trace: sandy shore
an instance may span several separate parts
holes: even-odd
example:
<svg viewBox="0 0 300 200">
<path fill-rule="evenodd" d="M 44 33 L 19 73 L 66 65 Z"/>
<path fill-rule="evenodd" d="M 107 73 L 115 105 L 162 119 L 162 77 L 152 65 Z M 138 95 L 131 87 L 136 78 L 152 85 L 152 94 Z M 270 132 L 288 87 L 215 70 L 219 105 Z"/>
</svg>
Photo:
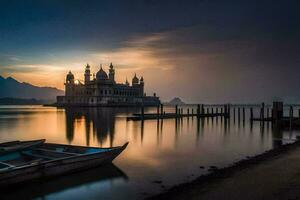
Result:
<svg viewBox="0 0 300 200">
<path fill-rule="evenodd" d="M 201 176 L 194 181 L 176 186 L 170 189 L 166 192 L 150 198 L 148 199 L 174 199 L 178 200 L 197 199 L 241 199 L 245 200 L 262 199 L 300 199 L 300 141 L 295 142 L 295 143 L 283 146 L 277 149 L 271 150 L 259 155 L 246 160 L 243 160 L 229 167 L 216 170 L 210 174 Z"/>
</svg>

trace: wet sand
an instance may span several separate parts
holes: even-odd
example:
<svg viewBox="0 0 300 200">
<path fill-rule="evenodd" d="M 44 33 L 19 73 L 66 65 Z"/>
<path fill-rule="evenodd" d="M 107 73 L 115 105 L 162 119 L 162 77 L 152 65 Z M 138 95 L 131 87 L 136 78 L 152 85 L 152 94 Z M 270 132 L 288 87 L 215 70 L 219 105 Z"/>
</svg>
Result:
<svg viewBox="0 0 300 200">
<path fill-rule="evenodd" d="M 174 199 L 178 200 L 197 199 L 241 199 L 245 200 L 262 199 L 300 199 L 300 141 L 295 142 L 295 143 L 283 146 L 277 149 L 271 150 L 257 156 L 239 162 L 229 167 L 216 170 L 210 174 L 201 176 L 194 181 L 176 186 L 170 189 L 166 192 L 156 196 L 151 197 L 150 199 Z"/>
</svg>

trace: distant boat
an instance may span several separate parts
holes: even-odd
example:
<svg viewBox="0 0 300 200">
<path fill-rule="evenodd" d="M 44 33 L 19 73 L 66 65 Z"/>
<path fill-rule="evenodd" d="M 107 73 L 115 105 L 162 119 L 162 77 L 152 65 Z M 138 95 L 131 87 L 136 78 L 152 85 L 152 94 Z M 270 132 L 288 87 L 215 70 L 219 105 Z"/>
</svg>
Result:
<svg viewBox="0 0 300 200">
<path fill-rule="evenodd" d="M 43 144 L 45 141 L 45 139 L 40 139 L 40 140 L 22 141 L 14 141 L 2 143 L 0 143 L 0 156 L 6 154 L 13 152 L 22 150 L 30 148 Z"/>
<path fill-rule="evenodd" d="M 27 149 L 17 151 L 0 156 L 0 187 L 6 187 L 15 184 L 21 183 L 32 180 L 47 178 L 64 174 L 83 170 L 103 165 L 111 162 L 127 147 L 128 143 L 127 143 L 122 146 L 107 148 L 88 147 L 68 145 L 44 143 L 37 146 Z"/>
</svg>

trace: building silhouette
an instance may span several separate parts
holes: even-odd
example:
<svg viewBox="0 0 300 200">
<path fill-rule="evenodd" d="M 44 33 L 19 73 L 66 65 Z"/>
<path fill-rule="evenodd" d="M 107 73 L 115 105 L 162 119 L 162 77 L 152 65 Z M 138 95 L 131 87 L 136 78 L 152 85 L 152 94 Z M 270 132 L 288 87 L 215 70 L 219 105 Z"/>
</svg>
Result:
<svg viewBox="0 0 300 200">
<path fill-rule="evenodd" d="M 146 93 L 144 91 L 144 80 L 142 76 L 140 79 L 135 74 L 132 80 L 131 86 L 127 79 L 124 84 L 122 83 L 116 83 L 115 78 L 115 71 L 114 67 L 111 62 L 109 69 L 108 75 L 103 69 L 101 64 L 99 71 L 92 77 L 90 66 L 88 63 L 86 66 L 84 76 L 84 83 L 75 79 L 75 78 L 71 71 L 67 74 L 65 84 L 65 96 L 57 96 L 57 105 L 60 106 L 136 106 L 140 105 L 149 106 L 155 106 L 160 104 L 160 101 L 154 92 L 154 96 L 146 96 Z"/>
</svg>

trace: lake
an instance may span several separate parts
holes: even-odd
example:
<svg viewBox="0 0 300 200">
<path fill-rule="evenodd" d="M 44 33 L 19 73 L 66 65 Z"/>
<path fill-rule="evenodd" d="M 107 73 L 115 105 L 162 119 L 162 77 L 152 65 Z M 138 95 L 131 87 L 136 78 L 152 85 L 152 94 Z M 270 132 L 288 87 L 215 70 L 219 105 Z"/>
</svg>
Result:
<svg viewBox="0 0 300 200">
<path fill-rule="evenodd" d="M 299 135 L 299 131 L 282 131 L 272 128 L 270 123 L 262 124 L 258 122 L 249 123 L 249 109 L 246 108 L 246 121 L 235 119 L 231 113 L 231 119 L 225 121 L 222 117 L 202 119 L 199 120 L 195 117 L 183 118 L 178 120 L 172 119 L 136 121 L 127 121 L 126 117 L 133 113 L 140 112 L 138 108 L 90 108 L 60 109 L 51 107 L 35 106 L 0 106 L 0 142 L 15 140 L 28 140 L 45 138 L 47 142 L 89 146 L 106 147 L 123 145 L 126 141 L 130 142 L 127 149 L 115 160 L 111 166 L 101 167 L 75 174 L 65 176 L 46 181 L 28 185 L 16 190 L 13 194 L 8 194 L 6 198 L 18 198 L 19 196 L 38 199 L 141 199 L 161 192 L 177 184 L 193 180 L 198 176 L 207 173 L 210 166 L 224 167 L 232 164 L 248 156 L 253 156 L 286 143 L 291 142 Z M 157 108 L 147 108 L 144 112 L 155 112 Z M 174 108 L 166 106 L 166 112 L 174 112 Z M 255 114 L 257 117 L 259 109 L 255 109 Z M 199 167 L 204 165 L 204 169 Z"/>
</svg>

